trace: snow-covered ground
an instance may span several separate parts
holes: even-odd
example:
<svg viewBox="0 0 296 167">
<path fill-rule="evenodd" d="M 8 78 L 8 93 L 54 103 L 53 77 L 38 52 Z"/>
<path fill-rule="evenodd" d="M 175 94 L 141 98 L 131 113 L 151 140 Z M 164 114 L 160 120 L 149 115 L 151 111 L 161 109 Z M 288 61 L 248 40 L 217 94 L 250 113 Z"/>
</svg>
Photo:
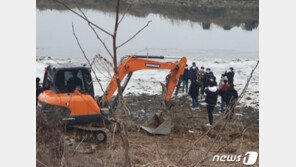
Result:
<svg viewBox="0 0 296 167">
<path fill-rule="evenodd" d="M 209 58 L 196 58 L 192 59 L 188 58 L 186 63 L 190 66 L 195 61 L 198 67 L 204 66 L 206 68 L 211 68 L 219 83 L 221 74 L 225 72 L 229 67 L 233 67 L 235 71 L 234 81 L 235 87 L 238 91 L 239 95 L 245 85 L 250 74 L 252 70 L 256 65 L 257 59 L 232 59 L 232 60 Z M 164 83 L 166 75 L 169 73 L 169 70 L 144 70 L 140 71 L 134 72 L 132 77 L 124 93 L 125 94 L 131 93 L 136 95 L 144 93 L 151 94 L 160 94 L 162 90 L 161 86 L 159 82 L 163 82 Z M 250 107 L 259 108 L 259 68 L 257 68 L 252 79 L 245 95 L 241 102 L 241 105 L 250 106 Z M 53 63 L 74 62 L 81 62 L 81 61 L 70 59 L 54 59 L 42 57 L 37 57 L 36 62 L 36 75 L 41 78 L 41 82 L 43 79 L 44 69 L 49 63 Z M 101 81 L 104 89 L 107 87 L 110 81 L 110 77 L 108 77 L 108 73 L 103 69 L 96 69 L 96 73 Z M 100 88 L 93 75 L 92 74 L 94 83 L 95 91 L 95 95 L 101 95 L 103 94 Z M 171 59 L 166 61 L 172 61 Z"/>
</svg>

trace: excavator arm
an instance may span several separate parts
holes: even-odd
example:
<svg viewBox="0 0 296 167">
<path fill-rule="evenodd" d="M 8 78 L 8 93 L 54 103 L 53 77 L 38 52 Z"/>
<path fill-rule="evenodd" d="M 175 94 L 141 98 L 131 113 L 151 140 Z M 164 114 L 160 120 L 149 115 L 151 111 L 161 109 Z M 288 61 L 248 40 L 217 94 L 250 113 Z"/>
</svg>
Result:
<svg viewBox="0 0 296 167">
<path fill-rule="evenodd" d="M 171 70 L 168 76 L 168 81 L 166 86 L 165 97 L 165 102 L 168 102 L 172 96 L 178 81 L 181 75 L 183 75 L 186 63 L 187 62 L 186 57 L 182 57 L 179 61 L 175 62 L 165 62 L 150 60 L 148 59 L 157 58 L 162 59 L 165 57 L 161 56 L 139 56 L 133 55 L 135 56 L 129 56 L 122 60 L 118 67 L 119 78 L 121 82 L 128 74 L 128 79 L 126 80 L 129 80 L 133 72 L 140 70 L 167 70 L 165 69 Z M 105 103 L 109 102 L 117 88 L 116 78 L 115 74 L 114 74 L 106 90 L 105 94 L 103 98 L 103 102 Z M 124 83 L 124 89 L 127 84 L 126 83 L 128 82 Z"/>
</svg>

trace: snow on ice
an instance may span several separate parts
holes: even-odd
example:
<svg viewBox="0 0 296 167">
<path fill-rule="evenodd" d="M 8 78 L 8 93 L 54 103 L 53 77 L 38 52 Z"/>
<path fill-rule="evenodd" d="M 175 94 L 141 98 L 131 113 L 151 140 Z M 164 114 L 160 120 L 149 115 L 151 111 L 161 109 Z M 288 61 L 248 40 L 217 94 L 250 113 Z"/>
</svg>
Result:
<svg viewBox="0 0 296 167">
<path fill-rule="evenodd" d="M 231 67 L 233 67 L 235 71 L 234 81 L 235 87 L 239 94 L 245 85 L 250 74 L 252 70 L 256 65 L 257 59 L 235 59 L 229 60 L 210 58 L 199 58 L 191 59 L 187 59 L 187 63 L 190 67 L 194 60 L 199 68 L 203 66 L 206 68 L 211 68 L 219 83 L 221 74 L 223 73 Z M 169 71 L 170 70 L 142 70 L 134 72 L 132 77 L 128 85 L 125 90 L 124 94 L 133 94 L 138 95 L 143 93 L 150 94 L 161 94 L 162 89 L 160 83 L 161 82 L 165 83 L 165 78 Z M 243 98 L 240 105 L 248 106 L 256 108 L 259 108 L 259 68 L 257 68 L 254 74 L 246 93 Z M 36 62 L 36 75 L 43 81 L 44 68 L 50 63 L 52 64 L 56 63 L 77 62 L 82 62 L 71 59 L 54 59 L 47 57 L 37 57 Z M 104 89 L 107 88 L 111 78 L 107 71 L 102 69 L 101 70 L 95 69 L 99 79 Z M 95 95 L 102 95 L 103 93 L 95 79 L 92 73 L 93 78 L 95 91 Z M 172 61 L 171 59 L 166 61 Z M 179 94 L 180 96 L 184 94 Z"/>
</svg>

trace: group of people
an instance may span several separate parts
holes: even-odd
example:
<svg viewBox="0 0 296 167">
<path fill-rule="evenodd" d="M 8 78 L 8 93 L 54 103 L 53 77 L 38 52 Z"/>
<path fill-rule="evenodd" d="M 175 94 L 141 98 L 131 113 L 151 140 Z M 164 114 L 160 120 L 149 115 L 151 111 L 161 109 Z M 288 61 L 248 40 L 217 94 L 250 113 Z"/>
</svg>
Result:
<svg viewBox="0 0 296 167">
<path fill-rule="evenodd" d="M 233 103 L 238 96 L 237 92 L 234 88 L 234 70 L 232 67 L 222 75 L 219 84 L 217 84 L 216 78 L 214 74 L 209 67 L 205 71 L 203 66 L 199 69 L 194 61 L 189 69 L 187 63 L 185 69 L 182 79 L 182 85 L 183 85 L 182 89 L 183 93 L 187 93 L 191 96 L 192 100 L 192 110 L 199 110 L 199 104 L 198 100 L 199 96 L 202 100 L 205 96 L 205 101 L 207 104 L 207 110 L 208 114 L 209 122 L 206 126 L 211 126 L 213 123 L 213 111 L 217 103 L 218 96 L 221 96 L 220 109 L 219 113 L 221 114 L 225 113 L 225 115 L 228 111 L 224 112 L 225 105 L 230 109 Z M 189 89 L 188 86 L 189 81 L 190 83 Z M 230 120 L 231 118 L 226 117 Z"/>
</svg>

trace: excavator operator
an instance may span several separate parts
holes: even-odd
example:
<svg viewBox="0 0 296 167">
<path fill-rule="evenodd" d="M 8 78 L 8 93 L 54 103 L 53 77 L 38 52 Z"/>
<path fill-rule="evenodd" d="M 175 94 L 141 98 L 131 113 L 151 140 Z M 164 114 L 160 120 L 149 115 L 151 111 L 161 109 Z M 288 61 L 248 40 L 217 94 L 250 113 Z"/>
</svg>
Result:
<svg viewBox="0 0 296 167">
<path fill-rule="evenodd" d="M 74 75 L 72 77 L 68 79 L 67 84 L 66 86 L 69 92 L 74 92 L 75 89 L 77 89 L 81 90 L 83 88 L 82 85 L 82 81 L 81 79 L 77 77 L 77 71 L 74 72 L 74 70 L 72 74 Z"/>
</svg>

